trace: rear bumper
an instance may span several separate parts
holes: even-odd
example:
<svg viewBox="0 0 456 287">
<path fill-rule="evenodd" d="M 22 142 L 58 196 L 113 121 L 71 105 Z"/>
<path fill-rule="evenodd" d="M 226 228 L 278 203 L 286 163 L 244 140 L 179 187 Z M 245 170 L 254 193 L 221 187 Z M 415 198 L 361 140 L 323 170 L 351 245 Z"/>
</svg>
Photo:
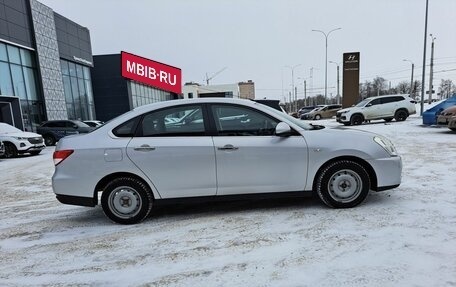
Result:
<svg viewBox="0 0 456 287">
<path fill-rule="evenodd" d="M 56 194 L 56 197 L 58 201 L 64 204 L 93 207 L 96 206 L 96 202 L 95 202 L 94 198 L 83 197 L 64 195 Z"/>
</svg>

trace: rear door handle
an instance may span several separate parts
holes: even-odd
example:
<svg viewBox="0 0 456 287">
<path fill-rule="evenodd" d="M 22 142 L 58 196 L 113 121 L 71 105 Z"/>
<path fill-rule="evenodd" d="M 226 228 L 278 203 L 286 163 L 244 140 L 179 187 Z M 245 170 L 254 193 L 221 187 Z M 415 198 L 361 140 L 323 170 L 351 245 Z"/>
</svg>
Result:
<svg viewBox="0 0 456 287">
<path fill-rule="evenodd" d="M 239 148 L 234 146 L 230 144 L 228 144 L 222 147 L 219 147 L 216 149 L 221 150 L 238 150 Z"/>
<path fill-rule="evenodd" d="M 152 147 L 146 144 L 144 144 L 139 147 L 135 147 L 134 150 L 137 151 L 142 151 L 146 152 L 155 150 L 155 147 Z"/>
</svg>

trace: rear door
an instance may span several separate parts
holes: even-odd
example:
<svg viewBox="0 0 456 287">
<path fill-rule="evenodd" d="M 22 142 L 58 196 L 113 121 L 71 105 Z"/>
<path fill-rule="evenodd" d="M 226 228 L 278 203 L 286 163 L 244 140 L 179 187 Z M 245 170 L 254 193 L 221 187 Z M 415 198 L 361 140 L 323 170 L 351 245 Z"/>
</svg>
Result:
<svg viewBox="0 0 456 287">
<path fill-rule="evenodd" d="M 216 195 L 216 177 L 215 154 L 212 138 L 206 134 L 206 121 L 204 116 L 203 105 L 195 104 L 167 108 L 145 114 L 140 121 L 136 134 L 129 143 L 127 147 L 127 155 L 147 176 L 152 182 L 160 194 L 162 198 L 171 198 Z"/>
<path fill-rule="evenodd" d="M 303 137 L 298 134 L 287 137 L 274 136 L 275 128 L 280 121 L 253 108 L 238 105 L 228 104 L 213 104 L 210 109 L 217 132 L 213 139 L 215 147 L 217 172 L 217 195 L 299 191 L 303 191 L 306 183 L 308 158 L 307 151 L 307 145 Z"/>
</svg>

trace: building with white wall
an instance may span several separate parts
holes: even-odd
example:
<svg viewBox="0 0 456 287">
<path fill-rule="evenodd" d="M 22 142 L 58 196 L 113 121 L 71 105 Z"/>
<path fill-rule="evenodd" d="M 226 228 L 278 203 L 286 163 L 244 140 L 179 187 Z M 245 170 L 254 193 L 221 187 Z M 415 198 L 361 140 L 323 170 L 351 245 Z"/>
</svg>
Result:
<svg viewBox="0 0 456 287">
<path fill-rule="evenodd" d="M 246 82 L 241 82 L 233 84 L 213 85 L 202 85 L 193 82 L 187 83 L 183 86 L 182 91 L 184 99 L 192 98 L 213 97 L 239 98 L 254 99 L 255 97 L 255 90 L 253 81 L 250 80 Z"/>
</svg>

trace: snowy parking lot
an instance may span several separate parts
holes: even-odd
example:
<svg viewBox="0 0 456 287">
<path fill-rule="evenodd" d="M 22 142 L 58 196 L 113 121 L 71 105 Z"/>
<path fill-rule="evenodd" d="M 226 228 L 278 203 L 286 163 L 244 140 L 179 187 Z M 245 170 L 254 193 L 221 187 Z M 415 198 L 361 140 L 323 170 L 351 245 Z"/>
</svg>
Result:
<svg viewBox="0 0 456 287">
<path fill-rule="evenodd" d="M 104 215 L 101 207 L 87 208 L 60 204 L 55 198 L 51 186 L 53 148 L 47 148 L 39 156 L 0 160 L 0 179 L 2 194 L 0 220 L 0 286 L 266 286 L 456 286 L 456 134 L 445 128 L 422 127 L 420 118 L 415 115 L 404 122 L 385 123 L 380 121 L 355 127 L 345 127 L 332 120 L 317 121 L 330 128 L 366 130 L 384 135 L 392 140 L 403 159 L 404 167 L 401 187 L 380 193 L 372 192 L 364 203 L 354 209 L 336 210 L 327 208 L 314 198 L 250 201 L 165 207 L 154 210 L 150 218 L 137 225 L 125 226 L 112 223 Z"/>
</svg>

